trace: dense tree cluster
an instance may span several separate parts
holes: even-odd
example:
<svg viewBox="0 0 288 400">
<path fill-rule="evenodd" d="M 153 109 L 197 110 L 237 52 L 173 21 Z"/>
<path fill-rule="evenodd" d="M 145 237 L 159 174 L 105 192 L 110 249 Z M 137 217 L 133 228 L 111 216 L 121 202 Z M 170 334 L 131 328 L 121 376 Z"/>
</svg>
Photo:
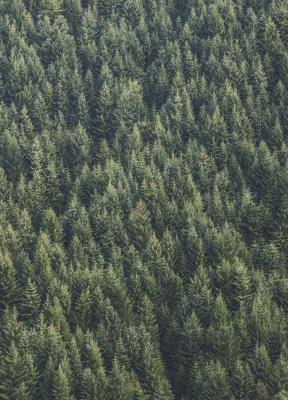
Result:
<svg viewBox="0 0 288 400">
<path fill-rule="evenodd" d="M 0 400 L 288 400 L 288 67 L 288 0 L 0 0 Z"/>
</svg>

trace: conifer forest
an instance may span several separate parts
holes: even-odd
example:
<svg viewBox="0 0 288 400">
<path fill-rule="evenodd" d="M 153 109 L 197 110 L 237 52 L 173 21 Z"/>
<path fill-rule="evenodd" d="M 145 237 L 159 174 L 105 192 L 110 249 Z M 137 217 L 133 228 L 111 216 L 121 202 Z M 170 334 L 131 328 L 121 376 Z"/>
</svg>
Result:
<svg viewBox="0 0 288 400">
<path fill-rule="evenodd" d="M 288 0 L 0 0 L 0 400 L 288 400 Z"/>
</svg>

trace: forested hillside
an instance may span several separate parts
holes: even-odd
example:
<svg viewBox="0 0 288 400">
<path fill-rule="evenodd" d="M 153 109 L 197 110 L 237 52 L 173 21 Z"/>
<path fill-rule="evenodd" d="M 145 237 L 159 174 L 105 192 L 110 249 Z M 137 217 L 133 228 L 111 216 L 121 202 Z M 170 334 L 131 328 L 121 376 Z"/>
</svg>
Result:
<svg viewBox="0 0 288 400">
<path fill-rule="evenodd" d="M 288 0 L 0 0 L 0 400 L 288 400 Z"/>
</svg>

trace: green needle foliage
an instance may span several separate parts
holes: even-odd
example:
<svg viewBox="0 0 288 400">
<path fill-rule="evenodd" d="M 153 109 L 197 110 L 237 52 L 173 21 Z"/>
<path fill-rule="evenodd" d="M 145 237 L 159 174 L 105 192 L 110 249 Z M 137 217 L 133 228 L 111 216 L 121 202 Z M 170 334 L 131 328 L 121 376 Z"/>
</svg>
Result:
<svg viewBox="0 0 288 400">
<path fill-rule="evenodd" d="M 267 1 L 257 0 L 0 0 L 0 400 L 283 400 L 288 399 L 288 74 L 288 0 Z"/>
</svg>

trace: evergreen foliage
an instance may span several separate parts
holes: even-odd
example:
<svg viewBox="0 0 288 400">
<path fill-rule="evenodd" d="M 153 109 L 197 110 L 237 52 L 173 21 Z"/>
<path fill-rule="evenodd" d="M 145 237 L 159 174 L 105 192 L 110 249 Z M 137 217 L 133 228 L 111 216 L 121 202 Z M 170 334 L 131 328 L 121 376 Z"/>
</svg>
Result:
<svg viewBox="0 0 288 400">
<path fill-rule="evenodd" d="M 0 0 L 0 400 L 288 400 L 288 137 L 288 1 L 221 0 Z"/>
</svg>

